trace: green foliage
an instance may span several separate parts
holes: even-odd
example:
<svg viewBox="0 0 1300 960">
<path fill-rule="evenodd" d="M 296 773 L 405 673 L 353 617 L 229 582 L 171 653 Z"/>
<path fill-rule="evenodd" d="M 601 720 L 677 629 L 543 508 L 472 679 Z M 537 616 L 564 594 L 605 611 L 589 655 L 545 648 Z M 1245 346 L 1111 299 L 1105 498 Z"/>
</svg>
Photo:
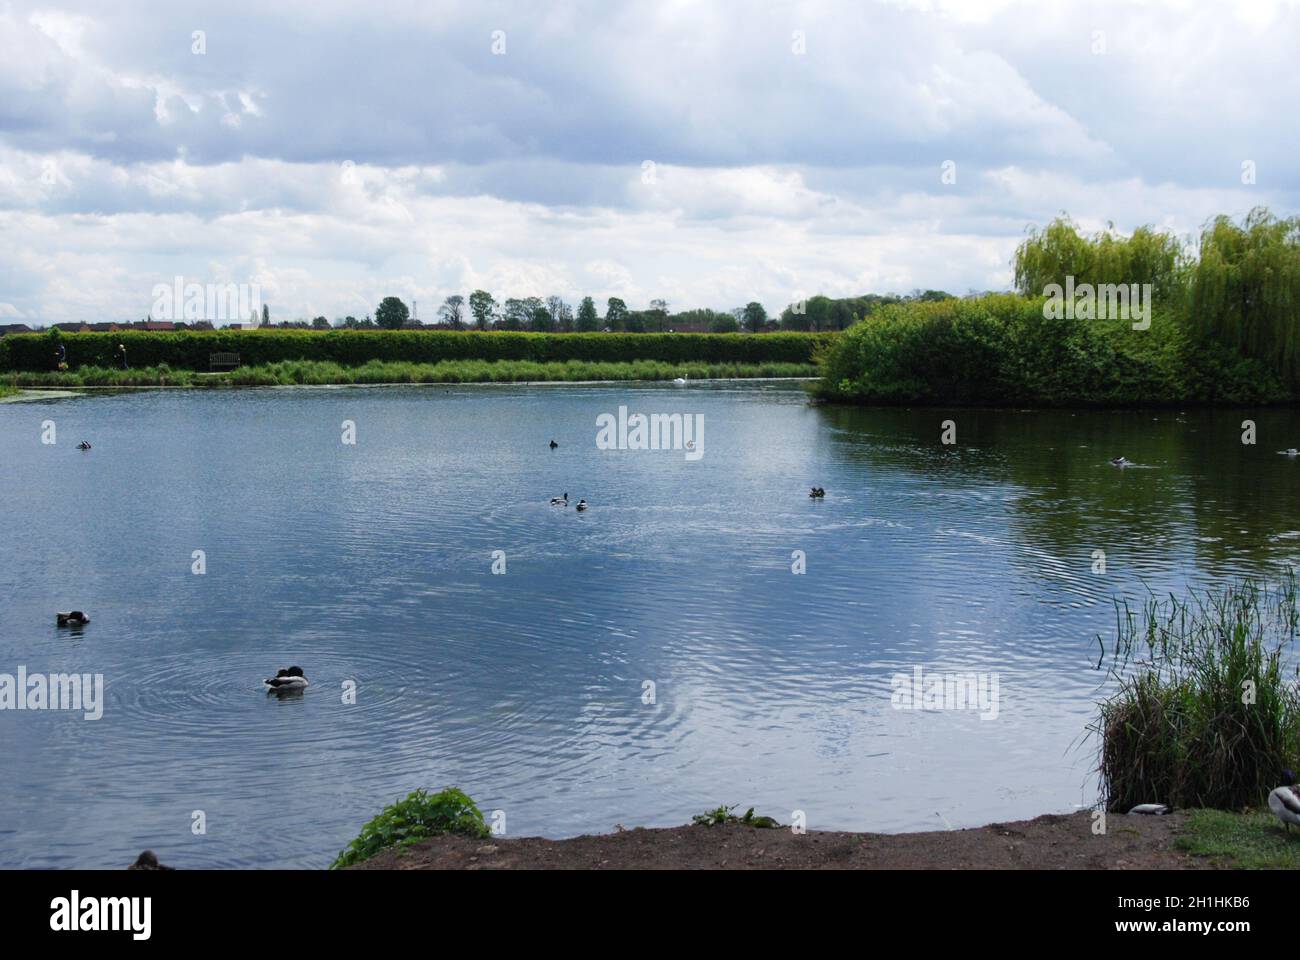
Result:
<svg viewBox="0 0 1300 960">
<path fill-rule="evenodd" d="M 611 331 L 616 332 L 625 330 L 628 315 L 628 309 L 622 298 L 610 297 L 607 302 L 607 310 L 605 319 L 606 327 Z"/>
<path fill-rule="evenodd" d="M 391 330 L 399 330 L 409 318 L 409 311 L 405 304 L 399 298 L 390 296 L 383 299 L 375 312 L 375 321 L 379 327 Z"/>
<path fill-rule="evenodd" d="M 1102 704 L 1091 730 L 1099 736 L 1103 802 L 1109 810 L 1126 810 L 1141 802 L 1161 802 L 1177 807 L 1209 807 L 1233 810 L 1262 803 L 1285 769 L 1295 767 L 1300 753 L 1300 694 L 1283 663 L 1283 652 L 1293 643 L 1300 620 L 1297 609 L 1295 575 L 1289 572 L 1276 588 L 1246 580 L 1187 602 L 1150 599 L 1136 612 L 1125 601 L 1117 604 L 1117 635 L 1109 670 L 1119 689 Z"/>
<path fill-rule="evenodd" d="M 760 335 L 662 334 L 649 335 L 577 334 L 549 335 L 524 332 L 331 330 L 218 330 L 175 333 L 125 332 L 107 334 L 81 333 L 65 335 L 70 367 L 114 365 L 113 352 L 118 342 L 124 343 L 133 364 L 152 366 L 166 362 L 175 370 L 207 371 L 212 352 L 239 353 L 243 364 L 255 366 L 290 360 L 328 361 L 345 366 L 359 365 L 373 360 L 425 364 L 459 360 L 557 362 L 577 361 L 625 363 L 646 360 L 676 363 L 811 363 L 816 346 L 835 335 L 777 333 Z M 9 369 L 34 371 L 49 368 L 49 345 L 42 335 L 21 334 L 0 339 L 7 348 Z"/>
<path fill-rule="evenodd" d="M 388 806 L 362 828 L 360 835 L 347 846 L 330 865 L 330 869 L 339 869 L 368 859 L 383 849 L 395 845 L 407 845 L 432 836 L 450 833 L 484 839 L 490 835 L 481 813 L 470 797 L 458 789 L 450 787 L 432 795 L 424 790 L 415 790 L 404 799 Z"/>
<path fill-rule="evenodd" d="M 1260 207 L 1251 212 L 1240 227 L 1223 215 L 1211 222 L 1201 234 L 1200 257 L 1191 277 L 1189 316 L 1196 330 L 1209 343 L 1230 346 L 1246 357 L 1260 359 L 1293 384 L 1300 379 L 1300 218 L 1281 220 Z"/>
<path fill-rule="evenodd" d="M 1175 841 L 1175 847 L 1188 853 L 1211 858 L 1217 867 L 1232 869 L 1300 869 L 1300 832 L 1286 830 L 1281 822 L 1270 812 L 1233 813 L 1210 809 L 1192 810 L 1180 834 Z"/>
<path fill-rule="evenodd" d="M 597 332 L 601 326 L 600 319 L 593 300 L 590 296 L 586 296 L 582 300 L 578 309 L 576 319 L 576 331 L 581 332 Z"/>
<path fill-rule="evenodd" d="M 480 289 L 472 292 L 468 300 L 470 312 L 473 317 L 475 325 L 479 330 L 487 330 L 493 321 L 497 305 L 495 300 L 489 292 Z"/>
<path fill-rule="evenodd" d="M 767 321 L 767 314 L 762 304 L 752 300 L 743 308 L 742 325 L 752 333 L 760 332 Z"/>
<path fill-rule="evenodd" d="M 722 806 L 702 814 L 695 815 L 692 819 L 693 825 L 704 826 L 711 826 L 725 824 L 738 824 L 758 828 L 778 828 L 782 825 L 773 818 L 765 816 L 755 816 L 754 808 L 749 808 L 745 814 L 739 817 L 732 813 L 737 806 Z"/>
<path fill-rule="evenodd" d="M 1231 350 L 1214 349 L 1189 335 L 1174 306 L 1156 306 L 1149 330 L 1133 330 L 1130 321 L 1057 318 L 1044 315 L 1044 299 L 992 293 L 975 298 L 901 302 L 880 307 L 872 316 L 821 346 L 818 357 L 824 378 L 814 391 L 823 398 L 853 402 L 1072 405 L 1132 405 L 1201 402 L 1261 403 L 1290 399 L 1286 385 L 1261 361 L 1250 360 Z"/>
<path fill-rule="evenodd" d="M 228 373 L 208 374 L 169 368 L 166 364 L 150 367 L 117 368 L 83 367 L 70 371 L 19 372 L 6 378 L 17 386 L 50 388 L 175 386 L 184 387 L 284 386 L 289 385 L 580 381 L 669 380 L 685 375 L 693 379 L 803 377 L 814 377 L 817 369 L 809 364 L 765 363 L 759 364 L 639 361 L 629 363 L 580 361 L 555 362 L 458 360 L 427 364 L 392 361 L 371 361 L 358 366 L 345 366 L 329 361 L 285 361 L 241 367 Z"/>
<path fill-rule="evenodd" d="M 1172 234 L 1143 226 L 1126 238 L 1109 229 L 1088 237 L 1082 236 L 1069 218 L 1061 216 L 1040 230 L 1034 228 L 1016 250 L 1014 259 L 1016 288 L 1028 297 L 1044 296 L 1049 284 L 1065 285 L 1067 276 L 1073 276 L 1075 284 L 1151 284 L 1154 298 L 1158 303 L 1168 303 L 1180 297 L 1187 259 L 1180 243 Z"/>
</svg>

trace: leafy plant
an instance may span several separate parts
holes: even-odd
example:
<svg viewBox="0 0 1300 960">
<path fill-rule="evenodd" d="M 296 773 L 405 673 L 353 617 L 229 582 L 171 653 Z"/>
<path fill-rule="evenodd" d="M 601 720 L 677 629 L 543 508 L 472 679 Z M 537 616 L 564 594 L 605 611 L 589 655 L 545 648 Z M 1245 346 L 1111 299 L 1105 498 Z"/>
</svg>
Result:
<svg viewBox="0 0 1300 960">
<path fill-rule="evenodd" d="M 450 833 L 485 839 L 490 834 L 481 813 L 470 797 L 457 788 L 449 787 L 437 793 L 429 793 L 421 789 L 411 793 L 404 799 L 388 806 L 362 828 L 360 835 L 347 846 L 330 865 L 330 869 L 342 868 L 368 859 L 386 847 L 407 845 L 428 837 Z"/>
<path fill-rule="evenodd" d="M 736 808 L 736 804 L 732 806 L 722 806 L 702 814 L 695 815 L 692 819 L 693 825 L 708 826 L 724 824 L 738 824 L 758 828 L 778 828 L 782 825 L 773 818 L 765 816 L 756 816 L 752 807 L 748 809 L 744 815 L 738 817 L 732 811 Z"/>
</svg>

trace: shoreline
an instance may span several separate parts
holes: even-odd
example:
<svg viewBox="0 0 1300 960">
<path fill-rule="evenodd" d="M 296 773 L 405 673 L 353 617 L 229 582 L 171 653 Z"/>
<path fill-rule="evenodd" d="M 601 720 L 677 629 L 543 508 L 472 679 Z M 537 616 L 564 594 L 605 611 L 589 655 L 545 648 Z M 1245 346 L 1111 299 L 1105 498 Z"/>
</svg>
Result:
<svg viewBox="0 0 1300 960">
<path fill-rule="evenodd" d="M 975 828 L 892 834 L 811 830 L 798 836 L 787 827 L 765 829 L 739 824 L 622 829 L 610 833 L 555 840 L 539 837 L 481 839 L 447 833 L 406 846 L 388 847 L 346 870 L 702 869 L 707 870 L 828 869 L 1211 869 L 1220 865 L 1212 859 L 1180 850 L 1175 845 L 1192 815 L 1183 811 L 1165 816 L 1109 814 L 1106 833 L 1096 835 L 1092 810 L 1064 814 L 1044 814 L 1030 820 L 993 823 Z"/>
</svg>

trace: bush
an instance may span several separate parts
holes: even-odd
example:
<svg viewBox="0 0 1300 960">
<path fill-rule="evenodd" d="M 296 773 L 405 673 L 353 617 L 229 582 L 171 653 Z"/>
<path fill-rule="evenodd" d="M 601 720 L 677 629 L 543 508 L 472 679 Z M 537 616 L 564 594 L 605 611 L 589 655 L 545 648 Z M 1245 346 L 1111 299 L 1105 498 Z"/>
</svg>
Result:
<svg viewBox="0 0 1300 960">
<path fill-rule="evenodd" d="M 597 362 L 630 362 L 644 360 L 678 363 L 811 363 L 817 346 L 834 338 L 835 334 L 778 333 L 772 334 L 547 334 L 498 331 L 398 331 L 219 330 L 172 333 L 129 331 L 114 333 L 73 333 L 64 337 L 70 366 L 114 367 L 113 353 L 118 343 L 125 344 L 131 366 L 156 366 L 164 362 L 178 370 L 208 371 L 211 353 L 238 352 L 244 365 L 258 366 L 288 360 L 309 360 L 356 366 L 372 361 L 406 362 L 426 364 L 452 360 L 559 362 L 578 360 Z M 23 334 L 4 337 L 8 355 L 0 358 L 10 370 L 40 370 L 48 367 L 49 345 L 40 335 Z"/>
<path fill-rule="evenodd" d="M 407 845 L 428 837 L 450 833 L 485 839 L 490 834 L 481 813 L 470 797 L 456 788 L 450 787 L 433 794 L 417 789 L 404 799 L 388 806 L 362 828 L 360 835 L 346 847 L 330 865 L 330 869 L 342 868 L 368 859 L 386 847 Z"/>
<path fill-rule="evenodd" d="M 1209 807 L 1232 810 L 1261 803 L 1280 778 L 1281 770 L 1294 767 L 1300 754 L 1300 695 L 1283 665 L 1283 651 L 1295 638 L 1297 627 L 1296 580 L 1290 572 L 1277 588 L 1245 581 L 1188 602 L 1150 600 L 1135 614 L 1124 602 L 1117 607 L 1119 630 L 1110 670 L 1119 690 L 1102 704 L 1092 731 L 1100 736 L 1101 796 L 1108 810 L 1125 811 L 1139 803 L 1158 802 L 1177 807 Z M 1135 649 L 1145 659 L 1142 667 L 1130 669 Z"/>
<path fill-rule="evenodd" d="M 1044 299 L 1011 295 L 988 295 L 969 299 L 902 303 L 882 307 L 867 319 L 818 349 L 822 380 L 814 392 L 827 399 L 857 402 L 920 402 L 962 404 L 1131 405 L 1206 402 L 1262 403 L 1291 399 L 1286 383 L 1262 361 L 1247 359 L 1230 348 L 1211 349 L 1181 321 L 1176 308 L 1156 306 L 1148 330 L 1132 330 L 1131 321 L 1044 317 Z"/>
</svg>

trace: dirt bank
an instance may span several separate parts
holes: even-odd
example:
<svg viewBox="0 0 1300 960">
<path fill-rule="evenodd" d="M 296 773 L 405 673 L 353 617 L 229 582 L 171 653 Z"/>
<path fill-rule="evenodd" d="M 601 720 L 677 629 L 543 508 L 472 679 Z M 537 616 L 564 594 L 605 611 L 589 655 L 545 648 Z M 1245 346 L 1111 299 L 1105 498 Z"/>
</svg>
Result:
<svg viewBox="0 0 1300 960">
<path fill-rule="evenodd" d="M 1037 869 L 1183 869 L 1209 866 L 1204 860 L 1174 850 L 1172 842 L 1184 820 L 1183 813 L 1164 817 L 1109 815 L 1106 835 L 1093 835 L 1091 816 L 1087 811 L 1066 815 L 1044 815 L 1029 821 L 1001 823 L 965 830 L 899 834 L 815 832 L 795 836 L 789 829 L 759 829 L 737 825 L 639 829 L 559 840 L 532 837 L 473 840 L 458 836 L 441 836 L 406 848 L 391 848 L 352 869 Z"/>
</svg>

